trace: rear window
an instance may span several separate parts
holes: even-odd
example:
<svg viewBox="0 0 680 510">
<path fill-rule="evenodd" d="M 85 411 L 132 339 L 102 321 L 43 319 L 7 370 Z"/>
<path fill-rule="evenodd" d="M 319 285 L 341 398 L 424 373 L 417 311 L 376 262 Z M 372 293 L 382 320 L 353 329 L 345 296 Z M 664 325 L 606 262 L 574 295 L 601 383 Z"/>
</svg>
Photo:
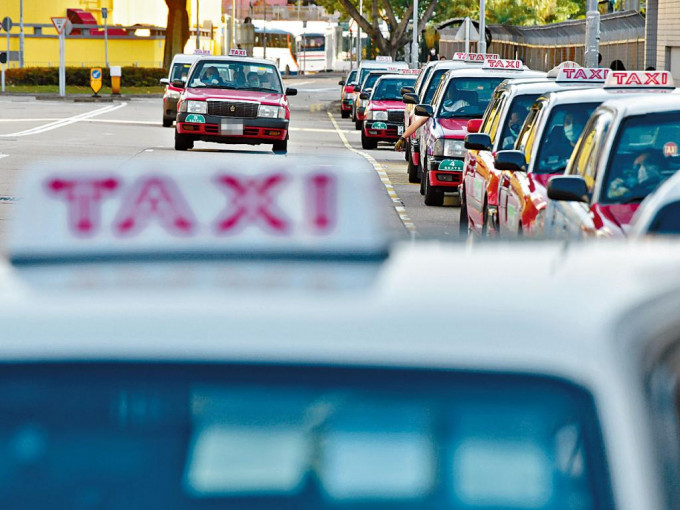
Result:
<svg viewBox="0 0 680 510">
<path fill-rule="evenodd" d="M 112 510 L 135 508 L 193 509 L 235 508 L 242 509 L 299 508 L 453 509 L 492 508 L 583 510 L 612 508 L 608 478 L 593 400 L 584 390 L 553 379 L 524 376 L 413 370 L 244 365 L 84 364 L 4 365 L 0 378 L 0 449 L 3 453 L 0 495 L 6 508 L 105 508 Z"/>
</svg>

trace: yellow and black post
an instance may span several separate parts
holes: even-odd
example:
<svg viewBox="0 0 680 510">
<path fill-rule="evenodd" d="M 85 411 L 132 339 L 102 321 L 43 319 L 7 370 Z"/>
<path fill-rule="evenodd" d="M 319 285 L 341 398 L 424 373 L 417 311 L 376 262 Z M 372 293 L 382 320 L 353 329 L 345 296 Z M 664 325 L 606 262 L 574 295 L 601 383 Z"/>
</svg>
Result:
<svg viewBox="0 0 680 510">
<path fill-rule="evenodd" d="M 102 68 L 92 68 L 90 71 L 90 87 L 94 93 L 93 97 L 100 97 L 97 93 L 101 90 L 103 81 L 102 76 Z"/>
</svg>

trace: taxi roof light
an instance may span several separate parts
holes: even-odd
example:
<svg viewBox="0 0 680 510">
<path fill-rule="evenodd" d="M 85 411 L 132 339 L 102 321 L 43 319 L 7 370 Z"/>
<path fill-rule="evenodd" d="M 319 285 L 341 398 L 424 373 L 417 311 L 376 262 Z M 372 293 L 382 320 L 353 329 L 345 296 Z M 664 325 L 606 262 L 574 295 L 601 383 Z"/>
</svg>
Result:
<svg viewBox="0 0 680 510">
<path fill-rule="evenodd" d="M 453 56 L 452 60 L 462 61 L 469 62 L 483 62 L 487 60 L 492 60 L 499 59 L 499 54 L 488 54 L 457 52 Z"/>
<path fill-rule="evenodd" d="M 558 72 L 554 80 L 559 83 L 604 83 L 610 71 L 609 69 L 601 68 L 566 67 L 561 67 Z"/>
<path fill-rule="evenodd" d="M 562 69 L 567 68 L 578 68 L 582 67 L 576 62 L 572 61 L 564 61 L 556 66 L 549 70 L 547 74 L 547 78 L 556 78 Z"/>
<path fill-rule="evenodd" d="M 482 69 L 510 70 L 515 70 L 520 71 L 526 69 L 521 60 L 497 59 L 486 59 L 482 65 Z"/>
<path fill-rule="evenodd" d="M 20 201 L 10 230 L 9 251 L 13 263 L 89 260 L 146 259 L 150 257 L 175 258 L 276 256 L 280 257 L 383 258 L 387 252 L 388 239 L 380 214 L 379 194 L 374 189 L 379 184 L 368 163 L 346 158 L 335 158 L 333 162 L 307 157 L 286 157 L 275 163 L 254 162 L 251 158 L 231 161 L 225 164 L 188 169 L 171 161 L 151 161 L 120 164 L 90 160 L 69 162 L 58 166 L 44 165 L 30 168 L 19 188 Z"/>
<path fill-rule="evenodd" d="M 606 79 L 604 88 L 615 88 L 619 89 L 624 88 L 649 89 L 671 89 L 675 88 L 673 77 L 669 71 L 611 71 Z"/>
</svg>

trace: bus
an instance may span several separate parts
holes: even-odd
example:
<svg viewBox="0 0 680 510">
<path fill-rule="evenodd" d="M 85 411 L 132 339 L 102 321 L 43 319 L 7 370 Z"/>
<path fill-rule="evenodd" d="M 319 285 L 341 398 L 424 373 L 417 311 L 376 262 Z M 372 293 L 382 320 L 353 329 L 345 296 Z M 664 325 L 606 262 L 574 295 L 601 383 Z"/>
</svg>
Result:
<svg viewBox="0 0 680 510">
<path fill-rule="evenodd" d="M 326 35 L 322 33 L 305 33 L 299 36 L 298 49 L 298 61 L 301 72 L 306 73 L 332 70 L 332 66 L 329 70 L 326 52 Z"/>
<path fill-rule="evenodd" d="M 265 34 L 265 29 L 261 28 L 255 28 L 255 39 L 253 49 L 253 56 L 256 58 L 265 58 L 265 36 L 266 38 L 266 58 L 275 62 L 280 72 L 285 75 L 293 75 L 298 73 L 299 69 L 296 51 L 296 43 L 295 38 L 291 33 L 277 29 L 267 28 Z"/>
</svg>

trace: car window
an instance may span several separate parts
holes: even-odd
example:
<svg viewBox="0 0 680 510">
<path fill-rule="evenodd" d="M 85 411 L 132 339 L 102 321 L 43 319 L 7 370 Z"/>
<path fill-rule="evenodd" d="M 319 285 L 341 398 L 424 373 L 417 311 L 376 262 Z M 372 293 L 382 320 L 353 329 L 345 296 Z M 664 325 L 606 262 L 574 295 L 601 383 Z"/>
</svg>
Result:
<svg viewBox="0 0 680 510">
<path fill-rule="evenodd" d="M 654 234 L 659 234 L 680 235 L 680 200 L 663 206 L 658 212 L 650 224 L 648 232 Z"/>
<path fill-rule="evenodd" d="M 574 148 L 591 114 L 600 103 L 578 103 L 558 105 L 552 108 L 545 123 L 541 137 L 537 158 L 533 168 L 534 173 L 544 174 L 561 173 L 565 170 Z"/>
<path fill-rule="evenodd" d="M 640 202 L 663 182 L 680 169 L 680 158 L 678 148 L 680 141 L 680 112 L 669 112 L 650 115 L 631 116 L 623 120 L 617 132 L 607 167 L 602 196 L 602 203 L 631 203 Z"/>
<path fill-rule="evenodd" d="M 4 365 L 0 377 L 1 447 L 4 454 L 0 491 L 6 508 L 101 508 L 104 500 L 106 509 L 153 508 L 210 509 L 317 508 L 451 509 L 500 508 L 587 510 L 612 508 L 603 442 L 592 395 L 563 381 L 535 376 L 386 369 L 360 369 L 280 365 L 169 364 L 90 364 Z"/>
<path fill-rule="evenodd" d="M 369 73 L 362 84 L 361 89 L 362 91 L 366 91 L 368 89 L 372 89 L 378 79 L 386 73 Z"/>
<path fill-rule="evenodd" d="M 273 65 L 261 64 L 239 61 L 229 61 L 223 60 L 217 61 L 201 60 L 195 66 L 189 81 L 188 86 L 192 88 L 217 88 L 271 92 L 282 94 L 283 90 L 281 80 L 277 68 Z"/>
<path fill-rule="evenodd" d="M 414 86 L 415 92 L 420 94 L 421 90 L 420 90 L 426 81 L 433 69 L 433 66 L 428 66 L 419 74 Z"/>
<path fill-rule="evenodd" d="M 525 153 L 527 163 L 530 163 L 536 131 L 543 110 L 547 100 L 538 100 L 533 104 L 529 113 L 520 131 L 514 148 Z"/>
<path fill-rule="evenodd" d="M 597 176 L 598 168 L 598 164 L 602 150 L 613 115 L 608 111 L 602 111 L 594 115 L 588 122 L 578 143 L 573 152 L 572 158 L 572 162 L 569 166 L 569 173 L 581 175 L 584 179 L 587 185 L 589 192 L 593 190 Z"/>
<path fill-rule="evenodd" d="M 484 115 L 482 124 L 480 128 L 480 132 L 489 134 L 491 129 L 491 125 L 494 119 L 499 113 L 501 106 L 504 102 L 504 99 L 507 93 L 506 91 L 501 91 L 495 93 L 493 98 L 488 107 Z"/>
<path fill-rule="evenodd" d="M 517 139 L 523 124 L 530 110 L 531 106 L 538 97 L 538 94 L 523 94 L 514 97 L 507 113 L 500 137 L 500 146 L 501 150 L 507 150 L 513 148 Z"/>
<path fill-rule="evenodd" d="M 432 72 L 432 76 L 425 92 L 421 98 L 421 103 L 426 104 L 434 103 L 433 99 L 436 91 L 440 85 L 445 74 L 449 70 L 445 69 L 437 69 Z"/>
<path fill-rule="evenodd" d="M 467 78 L 462 77 L 460 78 L 454 78 L 448 81 L 442 99 L 438 102 L 439 108 L 437 113 L 437 117 L 442 118 L 481 118 L 489 103 L 495 88 L 505 79 L 500 77 L 489 77 Z"/>
<path fill-rule="evenodd" d="M 358 71 L 354 70 L 350 72 L 348 77 L 346 81 L 346 84 L 350 84 L 355 83 L 357 72 Z"/>
<path fill-rule="evenodd" d="M 180 80 L 185 81 L 187 80 L 188 73 L 192 63 L 175 63 L 172 68 L 170 75 L 170 81 Z"/>
<path fill-rule="evenodd" d="M 406 77 L 402 78 L 383 78 L 378 81 L 373 91 L 371 98 L 373 100 L 385 100 L 398 101 L 402 100 L 402 96 L 400 92 L 402 87 L 409 86 L 413 86 L 415 79 L 412 77 Z"/>
</svg>

